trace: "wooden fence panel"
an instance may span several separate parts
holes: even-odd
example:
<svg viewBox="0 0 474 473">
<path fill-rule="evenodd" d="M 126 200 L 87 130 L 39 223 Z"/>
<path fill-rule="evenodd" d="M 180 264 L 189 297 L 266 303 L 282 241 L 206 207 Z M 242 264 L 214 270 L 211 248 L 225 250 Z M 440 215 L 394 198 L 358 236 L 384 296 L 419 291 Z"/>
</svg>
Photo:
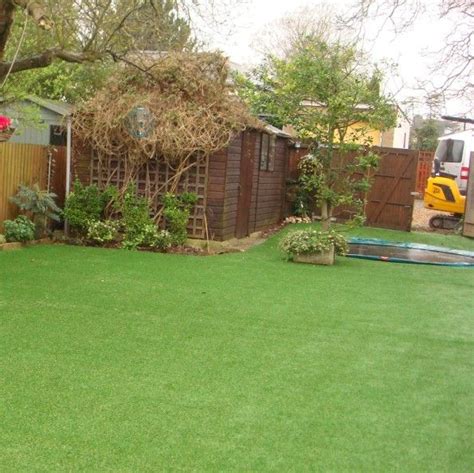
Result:
<svg viewBox="0 0 474 473">
<path fill-rule="evenodd" d="M 472 152 L 470 156 L 470 169 L 468 182 L 466 196 L 466 200 L 465 215 L 463 229 L 463 236 L 474 237 L 474 152 Z"/>
<path fill-rule="evenodd" d="M 375 173 L 375 178 L 368 196 L 368 202 L 366 208 L 367 225 L 377 227 L 407 231 L 411 230 L 414 201 L 414 191 L 416 183 L 416 176 L 418 157 L 418 151 L 390 148 L 376 148 L 376 152 L 382 157 Z"/>
<path fill-rule="evenodd" d="M 39 184 L 42 189 L 46 188 L 48 172 L 48 154 L 47 147 L 39 145 L 8 143 L 0 143 L 0 230 L 3 229 L 2 222 L 7 219 L 14 219 L 18 214 L 18 210 L 16 206 L 9 202 L 9 198 L 16 193 L 18 185 L 22 184 L 31 185 L 35 183 Z"/>
<path fill-rule="evenodd" d="M 418 151 L 403 149 L 374 147 L 374 151 L 379 154 L 381 158 L 378 168 L 375 173 L 373 184 L 368 196 L 368 202 L 366 208 L 366 224 L 370 226 L 386 228 L 406 231 L 410 231 L 414 204 L 414 195 L 417 179 Z M 299 173 L 298 164 L 301 157 L 307 154 L 307 148 L 303 147 L 297 149 L 290 149 L 289 168 L 293 178 L 297 178 Z M 342 206 L 334 210 L 334 216 L 343 220 L 349 218 L 353 215 L 353 209 Z M 421 158 L 427 160 L 427 155 Z"/>
<path fill-rule="evenodd" d="M 421 198 L 423 197 L 425 188 L 426 188 L 428 178 L 430 177 L 435 153 L 432 151 L 419 151 L 418 154 L 417 179 L 416 182 L 416 192 L 418 192 Z"/>
</svg>

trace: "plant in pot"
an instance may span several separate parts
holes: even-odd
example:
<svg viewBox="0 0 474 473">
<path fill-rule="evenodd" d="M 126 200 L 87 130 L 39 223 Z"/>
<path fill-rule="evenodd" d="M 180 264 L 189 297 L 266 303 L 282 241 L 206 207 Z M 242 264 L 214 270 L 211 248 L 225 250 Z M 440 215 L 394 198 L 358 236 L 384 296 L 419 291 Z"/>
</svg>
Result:
<svg viewBox="0 0 474 473">
<path fill-rule="evenodd" d="M 9 117 L 2 115 L 0 115 L 0 142 L 5 142 L 9 140 L 15 131 L 15 128 L 12 121 Z"/>
<path fill-rule="evenodd" d="M 308 230 L 300 230 L 289 233 L 280 241 L 280 247 L 293 261 L 298 262 L 325 265 L 332 265 L 335 261 L 335 255 L 345 255 L 348 250 L 347 243 L 343 235 L 332 230 L 324 231 L 310 229 Z"/>
</svg>

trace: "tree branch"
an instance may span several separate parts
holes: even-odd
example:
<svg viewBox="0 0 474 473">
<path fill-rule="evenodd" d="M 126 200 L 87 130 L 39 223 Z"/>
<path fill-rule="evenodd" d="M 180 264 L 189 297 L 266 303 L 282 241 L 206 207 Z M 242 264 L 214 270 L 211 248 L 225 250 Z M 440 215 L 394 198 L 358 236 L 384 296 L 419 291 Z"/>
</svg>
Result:
<svg viewBox="0 0 474 473">
<path fill-rule="evenodd" d="M 39 2 L 32 0 L 11 0 L 13 4 L 21 8 L 26 9 L 28 13 L 38 25 L 40 27 L 45 30 L 50 30 L 53 26 L 53 22 L 46 14 L 45 8 Z"/>
<path fill-rule="evenodd" d="M 100 59 L 101 55 L 93 52 L 79 53 L 52 48 L 32 57 L 17 60 L 13 65 L 10 63 L 0 63 L 0 78 L 3 78 L 7 74 L 11 66 L 11 73 L 20 72 L 26 70 L 48 67 L 54 60 L 59 59 L 72 63 L 77 63 L 92 62 Z"/>
</svg>

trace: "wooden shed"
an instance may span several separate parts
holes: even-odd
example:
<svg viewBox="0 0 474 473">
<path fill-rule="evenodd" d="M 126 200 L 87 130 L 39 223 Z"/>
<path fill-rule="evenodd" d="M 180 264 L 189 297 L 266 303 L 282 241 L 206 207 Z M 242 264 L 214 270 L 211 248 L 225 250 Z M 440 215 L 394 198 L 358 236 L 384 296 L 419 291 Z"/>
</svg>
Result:
<svg viewBox="0 0 474 473">
<path fill-rule="evenodd" d="M 12 102 L 0 103 L 0 112 L 15 120 L 18 124 L 15 134 L 10 138 L 9 142 L 13 143 L 30 144 L 48 146 L 66 146 L 66 119 L 72 112 L 73 106 L 63 102 L 31 96 Z M 33 116 L 36 120 L 31 120 Z"/>
<path fill-rule="evenodd" d="M 244 237 L 254 232 L 267 229 L 281 221 L 284 216 L 285 202 L 285 186 L 290 135 L 267 124 L 263 130 L 247 130 L 234 136 L 226 148 L 208 157 L 196 156 L 191 165 L 179 178 L 176 192 L 193 192 L 197 194 L 198 200 L 188 226 L 188 235 L 193 238 L 221 240 Z M 94 152 L 85 153 L 82 151 L 74 153 L 72 170 L 74 178 L 78 178 L 83 184 L 97 184 L 101 189 L 107 185 L 115 185 L 122 187 L 129 172 L 127 160 L 111 156 L 99 159 Z M 157 214 L 161 207 L 161 197 L 170 190 L 170 177 L 175 172 L 172 166 L 158 157 L 149 161 L 140 167 L 135 179 L 138 192 L 150 199 L 153 213 Z"/>
</svg>

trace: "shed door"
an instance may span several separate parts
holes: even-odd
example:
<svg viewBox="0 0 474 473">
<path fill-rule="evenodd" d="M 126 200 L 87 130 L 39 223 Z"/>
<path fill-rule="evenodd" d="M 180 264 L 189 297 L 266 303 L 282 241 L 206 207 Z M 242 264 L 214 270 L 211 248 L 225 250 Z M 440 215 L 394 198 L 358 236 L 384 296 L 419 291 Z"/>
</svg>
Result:
<svg viewBox="0 0 474 473">
<path fill-rule="evenodd" d="M 252 191 L 253 174 L 255 161 L 255 155 L 257 132 L 244 132 L 242 135 L 242 151 L 240 163 L 240 174 L 239 191 L 237 212 L 236 233 L 236 238 L 242 238 L 249 235 L 249 221 L 251 201 Z"/>
</svg>

